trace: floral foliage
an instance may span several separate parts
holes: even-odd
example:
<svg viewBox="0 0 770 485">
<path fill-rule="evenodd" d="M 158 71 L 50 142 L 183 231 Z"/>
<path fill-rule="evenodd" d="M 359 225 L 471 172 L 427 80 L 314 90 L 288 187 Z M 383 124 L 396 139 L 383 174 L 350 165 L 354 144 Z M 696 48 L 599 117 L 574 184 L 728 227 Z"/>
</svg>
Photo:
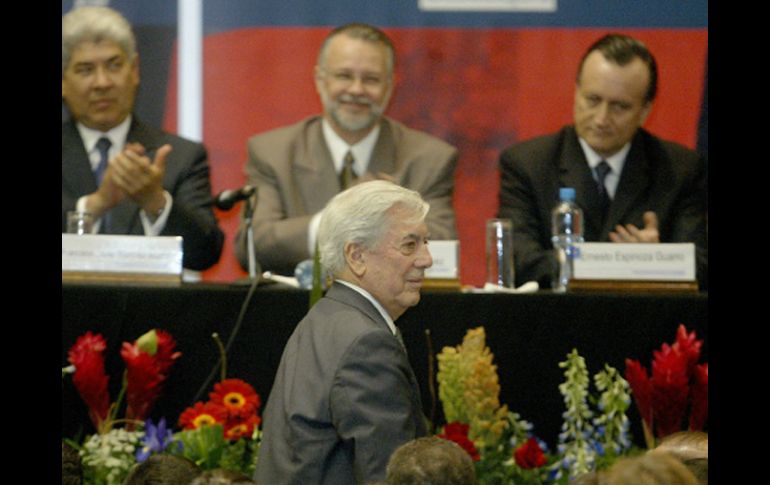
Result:
<svg viewBox="0 0 770 485">
<path fill-rule="evenodd" d="M 708 414 L 708 363 L 698 365 L 703 341 L 696 339 L 695 332 L 688 333 L 683 324 L 678 327 L 675 343 L 671 345 L 664 343 L 659 350 L 653 352 L 652 371 L 651 375 L 637 360 L 626 359 L 626 376 L 631 386 L 638 409 L 642 418 L 648 447 L 654 447 L 655 436 L 659 439 L 688 427 L 692 430 L 700 430 L 705 426 Z"/>
<path fill-rule="evenodd" d="M 103 356 L 107 344 L 102 336 L 88 332 L 77 340 L 67 356 L 71 366 L 62 370 L 63 376 L 73 373 L 73 382 L 87 406 L 98 432 L 86 438 L 82 445 L 70 440 L 66 440 L 79 450 L 82 459 L 85 482 L 92 485 L 121 485 L 133 465 L 144 461 L 153 454 L 165 453 L 186 456 L 205 470 L 220 468 L 238 471 L 249 476 L 253 474 L 261 436 L 259 426 L 261 419 L 258 413 L 261 402 L 259 396 L 251 385 L 239 379 L 225 379 L 223 369 L 221 381 L 215 384 L 207 402 L 198 402 L 181 413 L 177 421 L 181 431 L 174 432 L 163 417 L 156 423 L 146 417 L 161 393 L 171 367 L 181 354 L 174 350 L 175 342 L 171 335 L 161 330 L 153 330 L 131 343 L 122 343 L 121 354 L 126 365 L 121 393 L 115 403 L 110 405 Z M 116 419 L 124 395 L 126 419 Z"/>
<path fill-rule="evenodd" d="M 74 367 L 73 383 L 89 409 L 89 415 L 97 431 L 102 434 L 108 432 L 114 424 L 121 405 L 122 396 L 126 395 L 125 419 L 130 427 L 144 420 L 158 397 L 172 365 L 182 354 L 174 351 L 175 341 L 167 332 L 153 329 L 132 343 L 124 342 L 120 353 L 127 367 L 123 377 L 123 386 L 117 399 L 113 404 L 109 405 L 108 380 L 105 369 L 104 353 L 107 343 L 101 335 L 89 332 L 78 338 L 68 354 L 68 360 Z"/>
<path fill-rule="evenodd" d="M 261 402 L 259 396 L 251 385 L 240 379 L 223 379 L 214 386 L 207 402 L 198 402 L 184 411 L 179 417 L 179 426 L 184 429 L 174 436 L 184 445 L 181 454 L 195 462 L 203 469 L 224 468 L 235 470 L 250 475 L 254 472 L 259 445 L 260 432 L 259 427 L 261 419 L 258 413 Z"/>
<path fill-rule="evenodd" d="M 439 395 L 442 401 L 447 422 L 456 421 L 469 424 L 469 437 L 479 449 L 498 443 L 507 425 L 507 406 L 500 405 L 499 398 L 500 389 L 496 366 L 492 364 L 493 355 L 485 344 L 485 332 L 483 326 L 468 331 L 461 345 L 456 347 L 445 347 L 438 356 L 439 368 L 437 376 L 439 383 Z"/>
<path fill-rule="evenodd" d="M 547 444 L 532 434 L 533 425 L 499 403 L 499 390 L 496 367 L 492 364 L 493 356 L 485 344 L 484 327 L 468 330 L 462 345 L 455 347 L 445 347 L 438 356 L 439 368 L 438 372 L 439 394 L 447 423 L 439 437 L 456 442 L 467 451 L 474 461 L 479 485 L 565 483 L 581 473 L 609 466 L 614 459 L 629 451 L 631 443 L 628 433 L 629 425 L 626 412 L 630 404 L 629 384 L 616 370 L 608 365 L 593 377 L 599 396 L 589 393 L 590 378 L 583 359 L 574 349 L 559 366 L 565 369 L 565 382 L 558 387 L 565 401 L 564 423 L 559 438 L 558 453 L 550 453 Z M 474 434 L 474 423 L 482 432 Z M 591 409 L 591 403 L 596 404 L 597 409 Z M 472 381 L 480 378 L 482 383 Z"/>
</svg>

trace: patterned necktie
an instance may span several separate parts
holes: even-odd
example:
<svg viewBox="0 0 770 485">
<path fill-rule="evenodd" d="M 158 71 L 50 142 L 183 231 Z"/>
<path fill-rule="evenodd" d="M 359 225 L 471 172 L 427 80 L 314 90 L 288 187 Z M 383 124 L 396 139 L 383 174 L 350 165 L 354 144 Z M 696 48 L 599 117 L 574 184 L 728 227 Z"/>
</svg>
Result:
<svg viewBox="0 0 770 485">
<path fill-rule="evenodd" d="M 96 142 L 96 147 L 99 151 L 100 159 L 99 163 L 95 171 L 95 176 L 98 187 L 100 185 L 107 167 L 109 156 L 108 157 L 109 150 L 112 144 L 110 140 L 106 137 L 102 137 Z"/>
<path fill-rule="evenodd" d="M 349 150 L 346 154 L 343 161 L 343 166 L 342 170 L 340 174 L 340 181 L 341 189 L 345 190 L 354 184 L 357 177 L 354 171 L 353 172 L 354 159 L 351 151 Z"/>
<path fill-rule="evenodd" d="M 601 203 L 602 221 L 606 220 L 607 215 L 609 208 L 611 202 L 605 185 L 605 181 L 607 174 L 612 170 L 605 160 L 601 160 L 601 162 L 597 165 L 595 169 L 597 176 L 597 189 L 599 193 Z"/>
</svg>

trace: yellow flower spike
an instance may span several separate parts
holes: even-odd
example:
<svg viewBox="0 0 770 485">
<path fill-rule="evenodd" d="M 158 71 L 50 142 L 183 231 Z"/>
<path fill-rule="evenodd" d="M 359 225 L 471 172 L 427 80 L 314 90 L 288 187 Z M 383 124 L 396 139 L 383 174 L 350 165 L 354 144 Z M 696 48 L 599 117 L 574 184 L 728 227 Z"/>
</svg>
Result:
<svg viewBox="0 0 770 485">
<path fill-rule="evenodd" d="M 158 342 L 157 334 L 155 329 L 152 329 L 138 338 L 136 343 L 138 348 L 142 351 L 152 356 L 156 354 L 157 350 Z"/>
</svg>

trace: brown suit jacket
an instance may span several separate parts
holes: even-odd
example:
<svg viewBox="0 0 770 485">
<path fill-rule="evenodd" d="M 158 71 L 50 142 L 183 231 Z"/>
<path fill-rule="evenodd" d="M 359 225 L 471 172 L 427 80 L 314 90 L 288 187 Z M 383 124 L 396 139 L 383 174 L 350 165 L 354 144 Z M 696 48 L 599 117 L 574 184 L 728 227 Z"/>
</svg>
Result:
<svg viewBox="0 0 770 485">
<path fill-rule="evenodd" d="M 300 122 L 250 137 L 247 146 L 249 159 L 245 168 L 247 183 L 257 188 L 257 204 L 252 220 L 257 259 L 264 270 L 287 273 L 292 272 L 297 263 L 310 257 L 307 246 L 309 222 L 314 214 L 322 210 L 327 202 L 340 191 L 339 179 L 322 133 L 321 116 L 312 116 Z M 374 174 L 381 172 L 391 175 L 402 186 L 419 192 L 431 207 L 426 220 L 432 239 L 457 239 L 452 199 L 454 172 L 458 157 L 456 148 L 433 136 L 410 128 L 385 116 L 381 122 L 381 130 L 367 170 Z M 240 263 L 244 268 L 248 267 L 245 226 L 242 220 L 235 242 L 235 251 Z"/>
</svg>

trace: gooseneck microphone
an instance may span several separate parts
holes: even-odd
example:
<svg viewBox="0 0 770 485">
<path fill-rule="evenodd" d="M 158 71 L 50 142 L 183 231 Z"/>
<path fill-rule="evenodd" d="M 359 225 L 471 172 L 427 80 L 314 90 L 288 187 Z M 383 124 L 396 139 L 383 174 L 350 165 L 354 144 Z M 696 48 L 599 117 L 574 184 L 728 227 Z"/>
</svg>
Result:
<svg viewBox="0 0 770 485">
<path fill-rule="evenodd" d="M 224 190 L 217 195 L 214 200 L 214 205 L 219 209 L 225 211 L 229 210 L 239 201 L 248 199 L 255 193 L 256 189 L 254 186 L 246 185 L 241 188 L 236 190 Z"/>
</svg>

